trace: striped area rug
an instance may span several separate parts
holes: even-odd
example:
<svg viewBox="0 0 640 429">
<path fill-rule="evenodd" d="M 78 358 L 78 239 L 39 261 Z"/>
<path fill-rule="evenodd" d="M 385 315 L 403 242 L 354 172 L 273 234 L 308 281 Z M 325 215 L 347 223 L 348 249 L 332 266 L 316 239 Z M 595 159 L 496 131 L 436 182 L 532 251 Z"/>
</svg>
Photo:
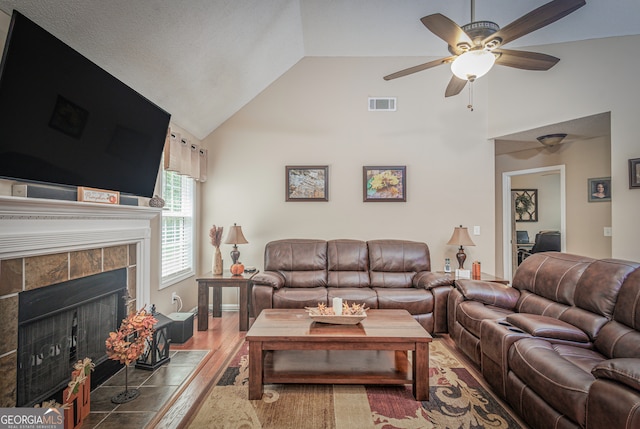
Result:
<svg viewBox="0 0 640 429">
<path fill-rule="evenodd" d="M 375 428 L 383 429 L 402 428 L 410 429 L 429 428 L 478 429 L 482 428 L 513 429 L 526 427 L 486 387 L 474 370 L 465 368 L 452 349 L 443 340 L 435 339 L 430 346 L 430 400 L 421 402 L 414 399 L 410 386 L 315 385 L 265 385 L 262 400 L 247 400 L 248 359 L 247 344 L 243 344 L 230 362 L 190 423 L 189 428 L 230 428 L 317 429 L 329 428 L 344 429 Z"/>
</svg>

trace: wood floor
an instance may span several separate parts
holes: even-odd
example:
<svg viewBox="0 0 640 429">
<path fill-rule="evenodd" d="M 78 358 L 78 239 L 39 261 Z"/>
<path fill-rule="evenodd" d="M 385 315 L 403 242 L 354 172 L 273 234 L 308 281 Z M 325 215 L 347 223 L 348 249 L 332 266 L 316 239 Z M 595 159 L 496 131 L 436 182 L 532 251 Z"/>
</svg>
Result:
<svg viewBox="0 0 640 429">
<path fill-rule="evenodd" d="M 194 336 L 184 344 L 171 344 L 171 350 L 210 350 L 209 355 L 203 361 L 190 380 L 158 414 L 155 419 L 151 421 L 147 428 L 186 428 L 190 419 L 200 403 L 209 390 L 217 373 L 223 368 L 240 341 L 244 340 L 245 332 L 239 332 L 239 320 L 237 312 L 222 312 L 222 318 L 213 318 L 209 314 L 209 329 L 205 331 L 197 331 L 197 317 L 194 326 Z"/>
</svg>

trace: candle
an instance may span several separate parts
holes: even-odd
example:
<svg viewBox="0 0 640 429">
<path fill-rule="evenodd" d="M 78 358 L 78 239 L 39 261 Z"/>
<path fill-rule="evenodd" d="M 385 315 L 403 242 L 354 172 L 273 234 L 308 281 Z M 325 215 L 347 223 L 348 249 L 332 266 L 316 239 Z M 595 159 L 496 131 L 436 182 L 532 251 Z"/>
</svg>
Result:
<svg viewBox="0 0 640 429">
<path fill-rule="evenodd" d="M 337 298 L 333 298 L 333 307 L 335 315 L 342 315 L 342 300 L 343 299 L 335 297 Z"/>
</svg>

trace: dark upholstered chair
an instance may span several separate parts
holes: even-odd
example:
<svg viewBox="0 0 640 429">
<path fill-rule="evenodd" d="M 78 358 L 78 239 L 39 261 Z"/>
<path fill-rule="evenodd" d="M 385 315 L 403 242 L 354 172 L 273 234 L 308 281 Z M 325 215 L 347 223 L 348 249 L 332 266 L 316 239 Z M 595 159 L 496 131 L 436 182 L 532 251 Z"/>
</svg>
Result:
<svg viewBox="0 0 640 429">
<path fill-rule="evenodd" d="M 534 245 L 531 250 L 522 249 L 518 249 L 518 259 L 520 262 L 532 254 L 541 252 L 556 251 L 561 251 L 561 236 L 559 232 L 555 231 L 548 231 L 542 232 L 542 231 L 536 234 Z"/>
</svg>

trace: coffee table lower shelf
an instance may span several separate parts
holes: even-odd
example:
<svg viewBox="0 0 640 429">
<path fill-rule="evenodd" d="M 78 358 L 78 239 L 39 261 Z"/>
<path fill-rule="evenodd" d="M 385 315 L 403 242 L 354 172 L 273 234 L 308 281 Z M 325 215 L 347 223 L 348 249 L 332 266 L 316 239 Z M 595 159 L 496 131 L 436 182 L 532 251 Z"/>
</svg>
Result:
<svg viewBox="0 0 640 429">
<path fill-rule="evenodd" d="M 412 384 L 412 373 L 407 351 L 377 350 L 282 350 L 265 352 L 263 382 L 268 383 L 332 384 L 372 384 L 397 385 Z"/>
</svg>

